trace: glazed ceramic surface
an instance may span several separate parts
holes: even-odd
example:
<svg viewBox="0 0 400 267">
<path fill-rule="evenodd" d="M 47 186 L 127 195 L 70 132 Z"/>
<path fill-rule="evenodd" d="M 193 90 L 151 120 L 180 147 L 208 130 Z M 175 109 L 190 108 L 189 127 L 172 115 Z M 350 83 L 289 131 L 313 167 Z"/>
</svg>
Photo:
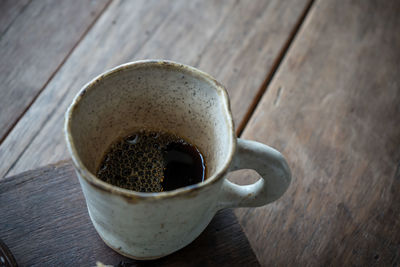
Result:
<svg viewBox="0 0 400 267">
<path fill-rule="evenodd" d="M 130 63 L 117 67 L 99 76 L 85 86 L 76 97 L 66 113 L 65 132 L 67 143 L 86 201 L 90 217 L 97 231 L 106 244 L 118 252 L 129 257 L 139 259 L 152 259 L 165 256 L 185 246 L 194 240 L 204 229 L 218 210 L 227 207 L 240 207 L 261 206 L 276 200 L 286 191 L 291 179 L 290 171 L 284 158 L 279 152 L 263 144 L 236 138 L 229 105 L 229 100 L 224 87 L 208 75 L 192 67 L 169 61 L 148 60 Z M 159 130 L 179 135 L 197 146 L 205 156 L 207 167 L 207 178 L 205 182 L 171 191 L 158 193 L 140 193 L 110 185 L 94 176 L 106 150 L 113 141 L 140 129 Z M 238 186 L 225 179 L 227 172 L 243 168 L 256 170 L 262 178 L 252 185 Z"/>
</svg>

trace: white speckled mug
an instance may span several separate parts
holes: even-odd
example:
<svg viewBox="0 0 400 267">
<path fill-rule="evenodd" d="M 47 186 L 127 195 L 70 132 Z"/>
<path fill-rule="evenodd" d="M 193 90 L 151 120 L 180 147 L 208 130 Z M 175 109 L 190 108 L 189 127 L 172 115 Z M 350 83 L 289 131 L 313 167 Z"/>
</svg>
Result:
<svg viewBox="0 0 400 267">
<path fill-rule="evenodd" d="M 261 206 L 276 200 L 286 191 L 291 179 L 290 171 L 284 157 L 277 151 L 263 144 L 236 138 L 230 110 L 228 95 L 223 86 L 210 76 L 194 68 L 169 61 L 149 61 L 134 62 L 119 66 L 99 76 L 85 86 L 76 97 L 66 113 L 65 132 L 67 143 L 86 201 L 90 217 L 98 233 L 107 245 L 119 253 L 131 258 L 140 259 L 153 259 L 165 256 L 189 244 L 203 231 L 218 210 L 229 207 L 248 207 Z M 204 182 L 170 191 L 158 193 L 140 193 L 117 187 L 104 182 L 94 175 L 106 150 L 113 141 L 139 129 L 161 130 L 179 135 L 197 146 L 205 157 L 207 166 L 207 178 Z M 253 184 L 245 186 L 235 185 L 226 179 L 227 172 L 243 168 L 255 169 L 263 178 Z"/>
</svg>

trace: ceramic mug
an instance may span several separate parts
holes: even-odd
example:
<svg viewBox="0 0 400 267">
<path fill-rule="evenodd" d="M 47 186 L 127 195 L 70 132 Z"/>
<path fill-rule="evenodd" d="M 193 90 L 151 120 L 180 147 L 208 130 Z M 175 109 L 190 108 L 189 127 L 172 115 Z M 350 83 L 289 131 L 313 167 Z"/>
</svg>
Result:
<svg viewBox="0 0 400 267">
<path fill-rule="evenodd" d="M 120 254 L 136 259 L 153 259 L 163 257 L 180 249 L 192 242 L 204 230 L 218 210 L 230 207 L 253 207 L 265 205 L 279 198 L 287 189 L 291 179 L 290 170 L 283 156 L 276 150 L 260 143 L 241 139 L 235 136 L 228 95 L 223 86 L 207 74 L 192 67 L 170 61 L 146 60 L 121 65 L 99 76 L 84 86 L 74 100 L 66 113 L 65 130 L 67 145 L 85 197 L 89 214 L 95 228 L 105 243 Z M 159 130 L 179 135 L 198 147 L 205 157 L 207 168 L 206 181 L 170 191 L 155 193 L 141 193 L 117 187 L 98 179 L 95 174 L 105 152 L 112 142 L 140 129 Z M 256 183 L 244 186 L 237 185 L 225 179 L 228 172 L 244 168 L 255 170 L 262 177 Z"/>
</svg>

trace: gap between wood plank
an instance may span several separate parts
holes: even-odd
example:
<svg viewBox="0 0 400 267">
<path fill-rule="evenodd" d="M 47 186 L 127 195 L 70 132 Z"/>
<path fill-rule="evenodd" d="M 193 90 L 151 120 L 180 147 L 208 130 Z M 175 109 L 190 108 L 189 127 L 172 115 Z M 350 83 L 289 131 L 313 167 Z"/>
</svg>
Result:
<svg viewBox="0 0 400 267">
<path fill-rule="evenodd" d="M 288 30 L 288 31 L 290 35 L 283 38 L 283 44 L 286 48 L 288 42 L 287 39 L 291 40 L 290 36 L 293 36 L 296 31 L 295 28 L 298 27 L 300 17 L 305 15 L 304 13 L 309 9 L 310 1 L 307 1 L 305 6 L 304 6 L 299 10 L 296 12 L 300 12 L 296 14 L 301 16 L 299 17 L 296 18 L 298 19 L 294 19 L 294 23 L 292 24 L 291 22 L 291 26 Z M 282 58 L 282 51 L 281 51 L 283 48 L 282 43 L 280 44 L 280 48 L 278 51 L 278 55 L 275 54 L 277 53 L 273 53 L 276 55 L 275 58 Z M 14 167 L 18 161 L 18 160 L 12 164 L 11 168 L 7 170 L 6 177 L 10 172 L 10 170 L 14 168 Z M 273 67 L 277 68 L 276 65 L 277 65 L 276 61 L 278 60 L 274 60 L 273 63 Z M 24 154 L 27 149 L 27 146 L 22 152 L 20 155 Z M 26 115 L 26 110 L 21 116 L 19 119 L 23 118 L 22 116 Z M 37 100 L 38 95 L 32 102 L 34 102 L 32 104 L 37 101 Z M 37 137 L 37 133 L 31 140 L 31 141 L 35 139 Z M 260 80 L 256 88 L 253 89 L 257 89 L 260 88 L 259 85 Z M 13 127 L 10 131 L 11 131 L 16 128 L 14 124 Z M 45 86 L 45 88 L 48 86 L 49 82 L 47 82 Z M 260 90 L 257 90 L 256 93 L 260 94 L 259 91 Z M 104 10 L 107 8 L 104 8 L 102 12 L 104 15 Z M 31 106 L 27 108 L 28 110 L 30 109 L 32 105 L 29 105 Z M 248 102 L 253 102 L 254 100 L 255 99 L 251 100 Z M 264 74 L 263 76 L 262 74 L 261 80 L 263 77 L 265 78 Z M 54 77 L 51 77 L 51 80 L 54 80 Z M 244 111 L 245 111 L 248 109 L 246 108 Z M 42 94 L 42 91 L 39 93 Z M 258 97 L 261 99 L 261 96 Z M 59 69 L 62 67 L 61 65 Z M 96 23 L 95 21 L 93 24 Z M 273 71 L 271 70 L 272 71 L 267 71 L 269 72 Z M 101 15 L 100 13 L 99 17 Z M 213 37 L 215 35 L 214 33 Z M 70 57 L 70 55 L 67 56 Z M 265 83 L 264 81 L 263 85 Z M 8 132 L 7 136 L 9 134 Z M 207 46 L 209 45 L 208 43 Z"/>
<path fill-rule="evenodd" d="M 0 140 L 0 146 L 8 135 L 13 129 L 19 121 L 29 109 L 47 86 L 51 81 L 58 71 L 63 65 L 67 60 L 75 49 L 84 38 L 100 17 L 105 11 L 112 2 L 114 0 L 110 0 L 110 1 L 103 9 L 99 14 L 99 15 L 93 22 L 89 27 L 83 34 L 76 44 L 67 55 L 60 65 L 50 77 L 48 81 L 44 85 L 43 87 L 38 93 L 29 105 L 19 117 L 6 134 L 4 138 Z M 40 133 L 40 130 L 32 137 L 28 144 L 18 156 L 18 157 L 7 170 L 5 173 L 0 179 L 7 177 L 10 172 L 19 161 L 21 157 Z M 138 53 L 154 35 L 160 27 L 170 16 L 169 14 L 163 18 L 147 38 L 134 54 Z M 67 95 L 68 91 L 65 91 L 63 95 L 59 100 L 57 105 L 63 101 L 65 95 Z M 49 113 L 45 121 L 46 122 L 55 114 Z"/>
<path fill-rule="evenodd" d="M 236 131 L 237 136 L 240 137 L 242 134 L 246 126 L 250 120 L 264 94 L 267 92 L 267 89 L 275 74 L 279 68 L 290 47 L 298 33 L 300 28 L 303 24 L 303 23 L 315 1 L 316 0 L 310 0 L 307 6 L 301 15 L 295 26 L 289 35 L 289 36 L 278 55 L 273 64 L 271 69 L 260 87 L 254 99 L 240 123 L 237 128 Z"/>
<path fill-rule="evenodd" d="M 28 104 L 23 111 L 17 118 L 3 136 L 4 137 L 0 137 L 0 146 L 20 120 L 26 113 L 30 108 L 39 96 L 47 86 L 53 78 L 55 75 L 61 68 L 73 52 L 75 49 L 84 38 L 101 16 L 104 12 L 109 6 L 113 0 L 109 0 L 107 4 L 104 7 L 99 13 L 97 17 L 90 23 L 88 27 L 79 38 L 61 62 L 55 69 L 48 79 Z M 22 9 L 26 10 L 24 9 L 30 4 L 28 4 Z M 23 13 L 21 11 L 20 13 L 17 17 L 21 14 Z M 8 173 L 11 168 L 6 172 Z M 10 27 L 11 25 L 13 23 L 10 23 Z M 6 31 L 5 32 L 7 31 L 9 27 L 8 27 Z M 21 154 L 22 155 L 23 151 Z"/>
</svg>

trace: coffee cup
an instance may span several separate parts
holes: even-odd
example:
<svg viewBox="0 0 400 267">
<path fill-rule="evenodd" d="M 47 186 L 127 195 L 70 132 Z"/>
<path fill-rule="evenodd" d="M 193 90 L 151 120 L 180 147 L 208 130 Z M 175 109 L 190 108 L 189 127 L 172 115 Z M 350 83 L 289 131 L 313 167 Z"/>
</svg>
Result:
<svg viewBox="0 0 400 267">
<path fill-rule="evenodd" d="M 276 201 L 287 189 L 291 179 L 290 169 L 281 153 L 266 145 L 236 137 L 227 93 L 223 86 L 208 74 L 189 66 L 170 61 L 154 60 L 144 60 L 121 65 L 100 75 L 84 86 L 72 102 L 65 116 L 65 133 L 67 145 L 85 198 L 90 218 L 99 235 L 108 246 L 121 254 L 134 259 L 156 259 L 172 253 L 188 245 L 204 230 L 218 210 L 237 207 L 257 207 Z M 97 178 L 95 174 L 105 152 L 113 141 L 141 129 L 160 130 L 181 136 L 197 146 L 202 152 L 207 163 L 206 181 L 170 191 L 151 193 L 136 192 L 109 184 Z M 241 186 L 227 180 L 227 173 L 241 169 L 253 169 L 262 177 L 253 184 Z"/>
</svg>

